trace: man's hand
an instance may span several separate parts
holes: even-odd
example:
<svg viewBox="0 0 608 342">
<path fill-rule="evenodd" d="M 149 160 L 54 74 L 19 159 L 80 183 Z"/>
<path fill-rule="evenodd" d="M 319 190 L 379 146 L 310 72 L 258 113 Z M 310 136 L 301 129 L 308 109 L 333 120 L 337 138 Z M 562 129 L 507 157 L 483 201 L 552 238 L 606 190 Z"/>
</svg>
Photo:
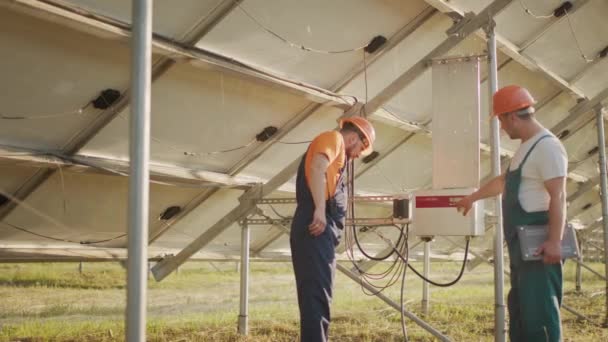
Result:
<svg viewBox="0 0 608 342">
<path fill-rule="evenodd" d="M 557 264 L 561 262 L 561 241 L 551 241 L 547 240 L 539 247 L 535 254 L 536 255 L 543 255 L 543 262 L 546 264 Z"/>
<path fill-rule="evenodd" d="M 463 213 L 463 217 L 464 215 L 465 217 L 470 210 L 471 209 L 474 202 L 471 195 L 470 195 L 462 198 L 462 199 L 455 203 L 456 208 L 458 211 Z"/>
<path fill-rule="evenodd" d="M 316 237 L 322 234 L 324 231 L 326 227 L 326 220 L 325 211 L 320 211 L 322 210 L 315 209 L 312 222 L 309 226 L 309 231 L 312 236 Z"/>
</svg>

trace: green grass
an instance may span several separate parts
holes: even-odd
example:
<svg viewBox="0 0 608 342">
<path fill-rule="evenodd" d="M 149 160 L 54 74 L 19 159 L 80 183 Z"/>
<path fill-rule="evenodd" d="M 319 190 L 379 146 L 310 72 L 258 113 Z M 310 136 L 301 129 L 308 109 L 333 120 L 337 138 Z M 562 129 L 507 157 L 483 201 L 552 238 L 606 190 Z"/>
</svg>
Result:
<svg viewBox="0 0 608 342">
<path fill-rule="evenodd" d="M 208 263 L 190 262 L 160 283 L 150 279 L 148 293 L 148 324 L 147 335 L 149 341 L 296 341 L 298 334 L 298 317 L 294 283 L 291 267 L 288 263 L 253 263 L 251 269 L 250 304 L 250 335 L 246 338 L 236 334 L 239 297 L 239 274 L 234 263 Z M 85 263 L 83 273 L 79 274 L 77 264 L 0 264 L 0 341 L 124 341 L 124 314 L 126 297 L 124 269 L 113 263 Z M 493 269 L 488 265 L 482 265 L 471 271 L 467 271 L 459 283 L 451 288 L 431 287 L 430 313 L 425 318 L 420 309 L 422 283 L 412 272 L 407 275 L 405 297 L 406 309 L 420 317 L 455 341 L 493 341 Z M 363 293 L 361 287 L 339 273 L 336 279 L 335 299 L 332 305 L 331 341 L 401 341 L 400 314 L 377 298 Z M 589 272 L 584 271 L 583 291 L 574 291 L 574 267 L 570 262 L 565 269 L 565 295 L 564 303 L 597 322 L 602 321 L 605 313 L 605 283 Z M 608 331 L 588 322 L 580 322 L 574 315 L 562 310 L 566 341 L 597 341 L 608 340 Z M 432 263 L 432 279 L 447 281 L 456 276 L 459 267 L 458 263 Z M 410 320 L 406 320 L 410 341 L 435 341 L 433 337 Z M 392 299 L 398 302 L 400 290 L 398 284 L 383 292 Z M 604 264 L 590 265 L 600 273 L 604 273 Z"/>
</svg>

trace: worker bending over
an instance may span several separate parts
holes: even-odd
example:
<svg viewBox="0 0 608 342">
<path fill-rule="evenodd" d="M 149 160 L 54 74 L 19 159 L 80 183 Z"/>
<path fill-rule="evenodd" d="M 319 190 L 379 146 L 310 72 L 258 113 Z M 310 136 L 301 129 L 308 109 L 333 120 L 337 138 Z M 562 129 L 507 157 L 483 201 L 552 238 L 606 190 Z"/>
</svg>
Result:
<svg viewBox="0 0 608 342">
<path fill-rule="evenodd" d="M 302 342 L 327 341 L 330 319 L 330 307 L 336 263 L 335 254 L 335 247 L 339 244 L 347 210 L 347 196 L 345 180 L 345 169 L 348 161 L 370 153 L 375 139 L 375 130 L 369 121 L 361 117 L 353 117 L 340 120 L 340 130 L 321 133 L 311 143 L 301 162 L 297 173 L 296 190 L 297 205 L 291 226 L 290 241 L 292 260 L 296 280 L 300 319 L 300 334 Z"/>
</svg>

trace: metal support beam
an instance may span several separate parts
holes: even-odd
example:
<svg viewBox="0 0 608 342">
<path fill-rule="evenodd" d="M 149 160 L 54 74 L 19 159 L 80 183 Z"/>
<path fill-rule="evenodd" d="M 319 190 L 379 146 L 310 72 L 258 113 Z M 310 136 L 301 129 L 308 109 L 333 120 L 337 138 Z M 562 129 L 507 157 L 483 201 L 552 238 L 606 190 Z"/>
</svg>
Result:
<svg viewBox="0 0 608 342">
<path fill-rule="evenodd" d="M 360 272 L 359 270 L 363 271 L 367 271 L 371 269 L 372 267 L 378 263 L 379 262 L 374 260 L 368 259 L 360 261 L 358 262 L 357 263 L 355 267 L 354 265 L 352 269 L 351 267 L 351 271 L 356 273 Z M 392 246 L 389 246 L 384 249 L 375 255 L 377 257 L 383 256 L 390 252 L 394 250 Z M 410 251 L 412 250 L 423 242 L 424 241 L 420 240 L 411 246 L 407 246 Z"/>
<path fill-rule="evenodd" d="M 581 101 L 569 110 L 569 115 L 554 126 L 551 130 L 554 134 L 558 134 L 572 124 L 573 122 L 578 121 L 578 130 L 590 122 L 592 122 L 595 117 L 594 112 L 594 108 L 602 103 L 608 96 L 608 87 L 591 99 Z M 570 135 L 574 133 L 571 129 Z M 584 124 L 580 124 L 581 121 Z"/>
<path fill-rule="evenodd" d="M 114 262 L 127 260 L 127 248 L 118 248 L 96 247 L 80 245 L 55 247 L 46 247 L 17 245 L 17 246 L 2 244 L 0 247 L 0 263 L 24 263 L 57 262 Z M 240 262 L 240 256 L 236 257 L 232 255 L 223 256 L 212 253 L 210 255 L 198 254 L 193 256 L 191 260 L 207 262 Z M 147 261 L 156 262 L 161 260 L 170 252 L 179 252 L 172 249 L 158 248 L 148 248 L 149 254 Z M 266 263 L 285 262 L 290 262 L 290 257 L 286 255 L 262 258 L 262 257 L 250 258 L 250 262 L 262 262 Z"/>
<path fill-rule="evenodd" d="M 266 196 L 293 177 L 296 172 L 300 162 L 300 156 L 267 183 L 263 185 L 254 187 L 243 194 L 240 199 L 240 204 L 203 233 L 176 255 L 165 259 L 155 265 L 152 269 L 155 278 L 158 282 L 163 279 L 191 256 L 209 243 L 213 239 L 235 222 L 245 219 L 247 215 L 255 209 L 255 200 Z"/>
<path fill-rule="evenodd" d="M 600 188 L 600 193 L 602 208 L 602 214 L 604 245 L 604 254 L 605 274 L 608 275 L 608 191 L 607 171 L 606 160 L 605 135 L 603 113 L 603 107 L 598 103 L 594 108 L 596 117 L 597 135 L 599 151 Z M 605 316 L 603 324 L 608 327 L 608 294 L 605 298 Z M 606 280 L 606 285 L 605 287 L 607 295 L 608 293 L 608 280 Z"/>
<path fill-rule="evenodd" d="M 121 177 L 128 177 L 130 173 L 130 166 L 128 161 L 79 155 L 71 156 L 53 152 L 16 147 L 4 145 L 0 145 L 0 160 L 10 161 L 21 166 L 54 169 L 61 167 L 65 171 L 71 171 L 79 173 L 85 173 L 116 176 Z M 246 189 L 265 180 L 252 177 L 246 177 L 230 176 L 226 174 L 198 169 L 191 169 L 178 166 L 170 166 L 163 164 L 155 164 L 149 163 L 151 182 L 161 184 L 189 187 L 230 187 Z"/>
<path fill-rule="evenodd" d="M 607 277 L 601 274 L 582 262 L 582 260 L 576 260 L 577 264 L 577 270 L 579 266 L 586 269 L 587 270 L 591 273 L 595 275 L 599 278 L 605 281 L 607 281 L 608 280 Z M 577 290 L 578 292 L 578 289 Z"/>
<path fill-rule="evenodd" d="M 274 227 L 274 231 L 268 236 L 261 240 L 256 242 L 255 246 L 251 248 L 252 255 L 259 256 L 261 252 L 271 244 L 283 236 L 283 231 L 288 228 L 280 224 L 276 224 L 271 227 Z"/>
<path fill-rule="evenodd" d="M 131 45 L 131 88 L 133 92 L 130 121 L 130 145 L 131 177 L 129 178 L 128 227 L 127 292 L 126 325 L 126 341 L 144 342 L 146 338 L 146 318 L 148 259 L 147 244 L 149 209 L 149 170 L 150 136 L 151 81 L 152 59 L 151 47 L 152 27 L 152 0 L 136 0 L 132 2 L 133 34 Z"/>
<path fill-rule="evenodd" d="M 603 227 L 603 220 L 601 217 L 599 220 L 594 222 L 588 226 L 583 230 L 587 235 L 587 233 L 591 233 L 593 232 L 599 228 Z"/>
<path fill-rule="evenodd" d="M 238 321 L 238 333 L 242 335 L 248 335 L 248 310 L 249 288 L 249 258 L 250 236 L 250 230 L 246 222 L 247 221 L 242 222 L 241 241 L 241 258 L 240 291 L 240 305 Z"/>
<path fill-rule="evenodd" d="M 603 253 L 605 249 L 605 248 L 595 243 L 595 241 L 586 241 L 586 242 L 588 245 L 593 247 L 599 251 Z"/>
<path fill-rule="evenodd" d="M 339 263 L 337 263 L 337 269 L 351 279 L 367 289 L 367 290 L 377 294 L 375 295 L 389 305 L 401 313 L 401 306 L 393 301 L 382 293 L 378 291 L 365 282 L 360 279 L 358 275 L 352 272 L 347 268 Z M 412 320 L 421 327 L 430 333 L 434 336 L 441 341 L 451 341 L 448 337 L 418 317 L 408 311 L 404 309 L 403 311 L 403 315 Z"/>
<path fill-rule="evenodd" d="M 581 292 L 582 288 L 582 268 L 584 253 L 584 247 L 583 242 L 580 238 L 580 235 L 578 231 L 574 231 L 577 236 L 578 245 L 579 249 L 579 253 L 577 259 L 575 278 L 575 289 L 577 292 Z"/>
<path fill-rule="evenodd" d="M 494 329 L 495 335 L 495 341 L 500 342 L 506 341 L 506 315 L 505 311 L 506 307 L 504 300 L 504 273 L 503 228 L 502 219 L 497 220 L 494 238 L 494 273 L 495 325 Z M 486 29 L 487 40 L 488 44 L 489 78 L 488 86 L 489 102 L 489 108 L 492 108 L 493 100 L 493 94 L 498 90 L 497 67 L 497 55 L 495 29 L 495 25 L 493 20 Z M 501 173 L 500 138 L 500 129 L 497 117 L 493 116 L 490 122 L 490 128 L 492 152 L 492 176 L 497 178 Z M 495 217 L 502 218 L 502 209 L 501 196 L 494 197 L 495 209 Z"/>
<path fill-rule="evenodd" d="M 567 196 L 567 202 L 573 202 L 584 194 L 596 187 L 600 182 L 600 177 L 598 176 L 593 178 L 592 178 L 580 185 L 578 189 L 573 193 Z"/>
<path fill-rule="evenodd" d="M 500 46 L 500 50 L 507 55 L 530 70 L 535 71 L 540 71 L 562 89 L 573 93 L 580 97 L 585 97 L 582 91 L 569 82 L 532 59 L 520 53 L 520 48 L 505 38 L 496 34 L 496 39 Z M 464 16 L 464 11 L 458 8 L 449 2 L 440 0 L 424 0 L 435 7 L 440 11 L 445 13 L 450 12 L 454 12 Z M 487 39 L 483 34 L 479 33 L 477 34 L 483 39 Z M 497 12 L 493 12 L 495 16 Z"/>
<path fill-rule="evenodd" d="M 512 0 L 495 0 L 477 15 L 469 20 L 463 19 L 464 22 L 457 31 L 452 34 L 414 65 L 396 79 L 388 86 L 380 92 L 364 106 L 364 111 L 369 114 L 373 113 L 397 94 L 420 75 L 428 68 L 428 64 L 431 60 L 442 56 L 468 37 L 472 33 L 481 28 L 494 16 L 501 12 Z"/>
<path fill-rule="evenodd" d="M 561 308 L 562 308 L 567 311 L 578 317 L 579 319 L 594 323 L 594 321 L 588 317 L 578 312 L 569 306 L 565 304 L 562 303 Z M 482 259 L 495 268 L 495 267 L 494 263 L 484 258 Z M 510 277 L 510 273 L 506 271 L 503 271 L 503 274 L 509 277 Z M 455 244 L 456 243 L 448 239 L 447 240 Z M 463 250 L 465 248 L 461 246 L 460 246 Z"/>
<path fill-rule="evenodd" d="M 569 162 L 568 169 L 572 170 L 576 169 L 588 161 L 593 160 L 591 159 L 597 158 L 598 153 L 597 150 L 592 150 L 587 153 L 582 159 L 579 159 L 574 162 Z M 598 183 L 595 184 L 599 184 L 599 180 L 598 178 Z"/>
<path fill-rule="evenodd" d="M 429 279 L 430 267 L 430 250 L 431 252 L 430 246 L 431 240 L 429 239 L 424 241 L 424 257 L 423 270 L 423 274 L 426 279 Z M 424 315 L 428 315 L 429 309 L 429 283 L 426 281 L 422 281 L 422 303 L 421 301 L 422 312 Z"/>
</svg>

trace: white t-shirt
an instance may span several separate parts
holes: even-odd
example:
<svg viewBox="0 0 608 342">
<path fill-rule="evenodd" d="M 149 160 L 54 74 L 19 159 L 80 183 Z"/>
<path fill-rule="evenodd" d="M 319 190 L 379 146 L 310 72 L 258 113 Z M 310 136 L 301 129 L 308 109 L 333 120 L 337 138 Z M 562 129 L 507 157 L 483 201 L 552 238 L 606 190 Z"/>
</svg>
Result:
<svg viewBox="0 0 608 342">
<path fill-rule="evenodd" d="M 545 181 L 553 178 L 566 176 L 568 161 L 565 149 L 557 137 L 548 130 L 544 129 L 522 144 L 521 144 L 512 159 L 509 168 L 510 171 L 518 168 L 526 154 L 535 142 L 544 135 L 550 135 L 539 142 L 530 154 L 523 167 L 522 172 L 522 179 L 519 191 L 519 200 L 524 210 L 530 212 L 548 210 L 550 198 L 548 193 L 544 185 Z"/>
</svg>

